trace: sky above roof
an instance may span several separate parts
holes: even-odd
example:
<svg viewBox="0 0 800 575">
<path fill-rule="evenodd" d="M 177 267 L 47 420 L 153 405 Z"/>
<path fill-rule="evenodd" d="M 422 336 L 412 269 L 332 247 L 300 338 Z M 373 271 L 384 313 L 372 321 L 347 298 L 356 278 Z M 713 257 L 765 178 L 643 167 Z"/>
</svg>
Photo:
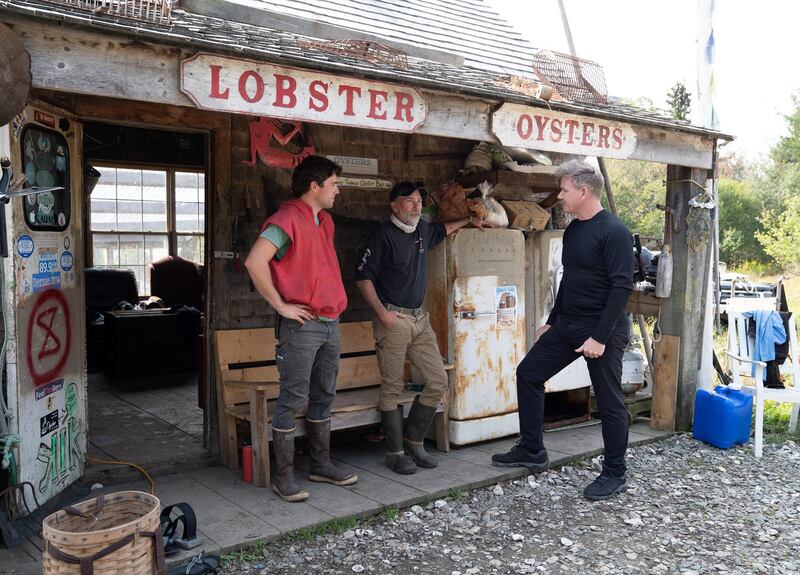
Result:
<svg viewBox="0 0 800 575">
<path fill-rule="evenodd" d="M 721 132 L 735 135 L 737 139 L 723 148 L 723 153 L 732 151 L 754 160 L 764 158 L 773 144 L 788 131 L 784 117 L 795 109 L 791 97 L 800 90 L 800 67 L 796 62 L 796 30 L 800 17 L 800 2 L 789 0 L 761 0 L 757 2 L 716 1 L 713 24 L 716 47 L 714 73 L 715 85 L 714 104 Z M 659 108 L 666 108 L 666 93 L 680 80 L 693 95 L 697 94 L 696 76 L 697 66 L 696 32 L 698 0 L 604 0 L 564 0 L 577 55 L 596 61 L 604 67 L 609 94 L 632 99 L 647 97 Z M 569 53 L 557 0 L 486 0 L 536 47 Z"/>
</svg>

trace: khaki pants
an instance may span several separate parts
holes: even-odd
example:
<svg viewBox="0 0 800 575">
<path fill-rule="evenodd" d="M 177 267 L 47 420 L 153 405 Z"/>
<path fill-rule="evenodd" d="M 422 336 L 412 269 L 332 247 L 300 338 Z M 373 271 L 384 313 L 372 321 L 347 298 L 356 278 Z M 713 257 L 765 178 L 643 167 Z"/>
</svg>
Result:
<svg viewBox="0 0 800 575">
<path fill-rule="evenodd" d="M 434 333 L 429 321 L 429 314 L 424 312 L 417 316 L 400 316 L 392 329 L 388 329 L 379 319 L 373 317 L 373 331 L 376 342 L 376 353 L 382 380 L 379 401 L 380 411 L 396 410 L 399 397 L 404 388 L 403 374 L 406 356 L 423 376 L 425 386 L 419 397 L 420 404 L 437 408 L 448 388 L 447 376 Z"/>
</svg>

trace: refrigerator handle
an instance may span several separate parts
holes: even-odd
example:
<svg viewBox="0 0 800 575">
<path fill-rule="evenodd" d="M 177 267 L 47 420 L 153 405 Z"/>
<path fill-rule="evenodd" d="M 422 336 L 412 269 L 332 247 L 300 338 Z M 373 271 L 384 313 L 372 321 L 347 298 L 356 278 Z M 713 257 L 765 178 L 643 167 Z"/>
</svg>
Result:
<svg viewBox="0 0 800 575">
<path fill-rule="evenodd" d="M 461 311 L 459 315 L 461 319 L 475 319 L 482 316 L 496 316 L 496 311 L 487 312 L 465 311 Z"/>
</svg>

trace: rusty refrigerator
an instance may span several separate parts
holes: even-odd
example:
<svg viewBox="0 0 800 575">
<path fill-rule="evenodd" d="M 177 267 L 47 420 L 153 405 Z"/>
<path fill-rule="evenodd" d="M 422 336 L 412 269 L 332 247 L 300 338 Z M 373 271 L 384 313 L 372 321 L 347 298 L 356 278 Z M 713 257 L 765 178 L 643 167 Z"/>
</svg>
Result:
<svg viewBox="0 0 800 575">
<path fill-rule="evenodd" d="M 463 229 L 448 238 L 442 245 L 431 251 L 429 262 L 428 288 L 425 305 L 429 312 L 444 357 L 453 365 L 449 406 L 449 431 L 451 444 L 463 445 L 515 434 L 519 429 L 516 387 L 516 366 L 525 355 L 525 239 L 521 231 L 504 229 L 492 230 Z"/>
</svg>

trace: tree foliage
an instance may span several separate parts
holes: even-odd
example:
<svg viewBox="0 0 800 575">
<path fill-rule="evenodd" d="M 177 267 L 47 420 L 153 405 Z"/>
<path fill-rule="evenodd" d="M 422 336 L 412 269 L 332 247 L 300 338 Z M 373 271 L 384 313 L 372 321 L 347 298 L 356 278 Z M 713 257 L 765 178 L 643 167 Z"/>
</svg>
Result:
<svg viewBox="0 0 800 575">
<path fill-rule="evenodd" d="M 677 82 L 670 90 L 667 95 L 667 103 L 673 117 L 679 120 L 688 120 L 689 115 L 691 108 L 691 95 L 687 90 L 685 86 L 682 82 Z"/>
<path fill-rule="evenodd" d="M 776 145 L 771 149 L 770 156 L 772 162 L 766 174 L 765 182 L 770 192 L 771 201 L 760 220 L 763 229 L 756 236 L 766 252 L 786 271 L 800 274 L 800 99 L 796 95 L 793 99 L 795 107 L 794 112 L 786 117 L 789 132 L 787 136 L 781 137 Z"/>
<path fill-rule="evenodd" d="M 756 191 L 752 180 L 738 181 L 720 178 L 717 185 L 719 222 L 720 232 L 720 259 L 730 265 L 735 267 L 750 261 L 755 261 L 762 264 L 769 264 L 769 259 L 756 235 L 762 231 L 761 215 L 764 208 L 764 197 Z"/>
<path fill-rule="evenodd" d="M 607 167 L 612 185 L 619 216 L 632 233 L 638 233 L 647 238 L 662 238 L 665 214 L 656 208 L 656 203 L 665 204 L 665 188 L 662 181 L 666 178 L 666 169 L 665 165 L 648 162 L 628 160 L 606 160 Z"/>
</svg>

